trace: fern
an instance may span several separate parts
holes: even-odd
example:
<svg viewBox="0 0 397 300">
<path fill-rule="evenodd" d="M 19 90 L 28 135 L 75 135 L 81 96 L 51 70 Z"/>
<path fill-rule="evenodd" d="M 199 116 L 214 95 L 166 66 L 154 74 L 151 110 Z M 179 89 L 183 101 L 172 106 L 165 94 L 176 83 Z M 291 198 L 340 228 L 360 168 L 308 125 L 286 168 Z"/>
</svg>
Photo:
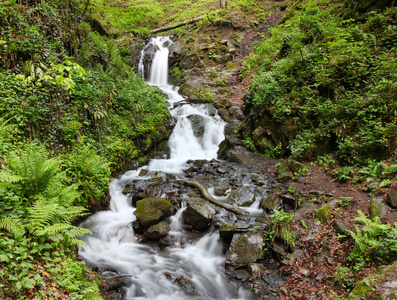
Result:
<svg viewBox="0 0 397 300">
<path fill-rule="evenodd" d="M 368 260 L 372 257 L 377 259 L 382 263 L 391 259 L 397 252 L 397 241 L 396 239 L 397 231 L 396 227 L 392 227 L 388 224 L 381 224 L 379 217 L 372 220 L 367 218 L 362 211 L 358 211 L 359 216 L 353 219 L 355 221 L 361 222 L 363 225 L 362 229 L 355 225 L 355 231 L 349 231 L 355 243 L 354 249 L 349 257 L 351 261 L 359 261 Z"/>
<path fill-rule="evenodd" d="M 24 228 L 22 224 L 19 220 L 14 218 L 11 216 L 6 216 L 0 219 L 0 229 L 4 229 L 10 232 L 23 231 L 23 227 Z"/>
</svg>

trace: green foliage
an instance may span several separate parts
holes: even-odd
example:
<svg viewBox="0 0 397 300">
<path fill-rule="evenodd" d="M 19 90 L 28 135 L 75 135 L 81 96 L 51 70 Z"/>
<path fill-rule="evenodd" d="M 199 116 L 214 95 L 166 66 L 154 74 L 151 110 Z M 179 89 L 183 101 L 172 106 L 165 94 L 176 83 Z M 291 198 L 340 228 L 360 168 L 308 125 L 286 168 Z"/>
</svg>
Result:
<svg viewBox="0 0 397 300">
<path fill-rule="evenodd" d="M 97 204 L 104 195 L 105 191 L 108 189 L 110 176 L 111 174 L 109 164 L 102 157 L 97 154 L 97 150 L 93 146 L 89 146 L 82 138 L 79 144 L 77 144 L 71 152 L 65 153 L 62 165 L 70 179 L 69 183 L 77 184 L 84 195 L 84 205 Z"/>
<path fill-rule="evenodd" d="M 337 204 L 341 207 L 347 209 L 351 206 L 351 203 L 352 197 L 339 197 L 339 200 L 336 200 Z"/>
<path fill-rule="evenodd" d="M 0 272 L 1 286 L 0 297 L 14 297 L 23 298 L 27 294 L 40 298 L 57 294 L 61 291 L 65 293 L 76 293 L 76 299 L 83 299 L 81 295 L 83 290 L 87 289 L 94 295 L 100 296 L 97 284 L 87 281 L 84 264 L 64 256 L 71 256 L 74 252 L 72 245 L 80 245 L 84 242 L 77 238 L 91 232 L 87 229 L 74 226 L 70 223 L 76 218 L 86 215 L 86 209 L 80 206 L 74 206 L 81 194 L 77 190 L 77 185 L 64 185 L 67 181 L 66 172 L 60 169 L 61 161 L 56 158 L 49 158 L 44 145 L 32 141 L 4 158 L 8 164 L 0 174 L 0 209 L 2 213 L 0 220 Z M 70 282 L 65 282 L 65 276 L 70 277 Z M 74 273 L 68 269 L 79 271 Z"/>
<path fill-rule="evenodd" d="M 363 264 L 373 258 L 382 264 L 388 263 L 394 259 L 397 252 L 397 239 L 396 241 L 397 230 L 396 225 L 393 227 L 388 224 L 381 224 L 379 218 L 375 216 L 374 220 L 366 218 L 362 211 L 358 211 L 359 216 L 352 220 L 363 223 L 363 227 L 355 226 L 355 231 L 349 231 L 355 243 L 352 253 L 349 256 L 349 260 L 354 264 L 355 270 L 360 269 Z"/>
<path fill-rule="evenodd" d="M 339 2 L 327 2 L 317 0 L 298 3 L 299 9 L 291 11 L 287 20 L 271 30 L 271 35 L 266 36 L 244 64 L 246 74 L 256 69 L 250 88 L 250 97 L 246 104 L 254 114 L 271 116 L 272 127 L 277 128 L 277 132 L 272 137 L 276 143 L 282 141 L 283 153 L 299 159 L 312 159 L 319 155 L 334 152 L 340 162 L 349 164 L 362 163 L 368 158 L 379 159 L 392 154 L 396 129 L 396 104 L 394 100 L 396 95 L 396 39 L 390 28 L 397 26 L 395 17 L 397 8 L 389 8 L 382 12 L 373 11 L 365 15 L 364 22 L 357 22 L 353 19 L 344 20 L 339 12 L 346 8 Z"/>
<path fill-rule="evenodd" d="M 271 243 L 277 238 L 281 239 L 285 244 L 291 248 L 295 248 L 295 237 L 291 227 L 292 223 L 294 219 L 294 215 L 285 213 L 282 209 L 279 211 L 275 211 L 267 231 L 265 234 L 265 243 Z"/>
<path fill-rule="evenodd" d="M 335 282 L 340 285 L 344 288 L 348 290 L 352 290 L 354 288 L 356 280 L 350 268 L 342 266 L 343 265 L 339 264 L 336 271 L 332 276 Z"/>
</svg>

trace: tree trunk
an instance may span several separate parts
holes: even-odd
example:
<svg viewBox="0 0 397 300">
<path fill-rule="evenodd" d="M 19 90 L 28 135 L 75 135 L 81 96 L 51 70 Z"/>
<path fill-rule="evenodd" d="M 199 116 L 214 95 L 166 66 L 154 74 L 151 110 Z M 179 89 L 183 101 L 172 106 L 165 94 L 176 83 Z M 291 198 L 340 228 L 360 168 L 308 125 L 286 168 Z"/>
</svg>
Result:
<svg viewBox="0 0 397 300">
<path fill-rule="evenodd" d="M 223 9 L 227 8 L 227 4 L 226 0 L 220 0 L 219 3 L 220 8 Z"/>
</svg>

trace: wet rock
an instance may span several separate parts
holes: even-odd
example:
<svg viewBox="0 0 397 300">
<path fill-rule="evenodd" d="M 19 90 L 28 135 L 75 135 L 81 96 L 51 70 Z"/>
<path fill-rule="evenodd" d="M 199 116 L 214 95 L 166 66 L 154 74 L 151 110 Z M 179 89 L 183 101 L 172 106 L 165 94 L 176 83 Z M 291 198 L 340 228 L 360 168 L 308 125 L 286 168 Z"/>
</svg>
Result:
<svg viewBox="0 0 397 300">
<path fill-rule="evenodd" d="M 150 239 L 156 239 L 167 234 L 171 229 L 169 224 L 167 223 L 168 222 L 162 221 L 158 223 L 149 227 L 144 233 L 144 235 Z"/>
<path fill-rule="evenodd" d="M 214 184 L 214 194 L 217 196 L 224 196 L 229 189 L 230 187 L 230 183 L 228 179 L 224 179 Z"/>
<path fill-rule="evenodd" d="M 226 241 L 231 241 L 235 233 L 242 233 L 246 232 L 250 229 L 250 225 L 246 223 L 240 223 L 240 222 L 232 225 L 226 224 L 221 225 L 219 231 L 220 238 Z"/>
<path fill-rule="evenodd" d="M 201 139 L 203 136 L 205 131 L 206 121 L 204 117 L 199 115 L 190 115 L 186 118 L 189 119 L 192 124 L 192 126 L 193 132 L 196 137 Z"/>
<path fill-rule="evenodd" d="M 232 122 L 233 121 L 233 117 L 230 113 L 228 109 L 224 108 L 223 109 L 222 107 L 218 109 L 218 113 L 223 120 L 228 123 Z"/>
<path fill-rule="evenodd" d="M 101 278 L 103 283 L 106 288 L 106 290 L 113 290 L 121 288 L 129 285 L 132 284 L 131 276 L 124 276 L 112 271 L 106 271 L 101 274 Z"/>
<path fill-rule="evenodd" d="M 371 220 L 373 220 L 377 217 L 380 219 L 386 215 L 388 209 L 386 205 L 383 203 L 383 199 L 380 197 L 379 197 L 371 200 L 370 213 Z"/>
<path fill-rule="evenodd" d="M 389 191 L 389 192 L 387 196 L 387 200 L 386 202 L 390 207 L 394 208 L 397 208 L 397 191 L 393 190 Z"/>
<path fill-rule="evenodd" d="M 193 281 L 187 279 L 182 276 L 180 276 L 176 278 L 175 281 L 177 284 L 181 289 L 183 291 L 188 295 L 191 296 L 197 296 L 199 295 L 199 291 L 197 287 Z"/>
<path fill-rule="evenodd" d="M 231 202 L 235 203 L 239 206 L 245 206 L 245 207 L 249 206 L 253 203 L 255 199 L 255 195 L 252 189 L 253 188 L 245 187 L 239 187 L 230 194 L 228 198 Z"/>
<path fill-rule="evenodd" d="M 172 210 L 173 208 L 171 203 L 165 199 L 161 198 L 153 197 L 149 197 L 151 198 L 146 198 L 141 200 L 137 202 L 136 216 L 140 224 L 145 228 L 147 228 L 161 221 L 172 214 Z"/>
<path fill-rule="evenodd" d="M 243 234 L 236 234 L 234 235 L 230 246 L 227 252 L 226 257 L 226 264 L 236 267 L 245 266 L 256 261 L 262 257 L 262 252 L 263 238 L 262 234 L 258 233 L 245 233 Z"/>
<path fill-rule="evenodd" d="M 140 176 L 142 177 L 147 175 L 149 171 L 148 169 L 141 169 L 139 175 Z"/>
<path fill-rule="evenodd" d="M 186 225 L 190 226 L 196 230 L 206 230 L 209 226 L 212 218 L 216 212 L 215 205 L 212 204 L 200 198 L 196 197 L 195 198 L 191 198 L 187 201 L 189 205 L 186 209 L 182 214 L 183 222 Z"/>
<path fill-rule="evenodd" d="M 328 203 L 315 210 L 315 213 L 317 218 L 321 223 L 325 224 L 331 219 L 332 215 L 333 208 L 330 203 Z"/>
<path fill-rule="evenodd" d="M 265 211 L 273 211 L 280 207 L 282 203 L 282 200 L 278 195 L 274 194 L 270 194 L 261 202 L 260 207 Z"/>
</svg>

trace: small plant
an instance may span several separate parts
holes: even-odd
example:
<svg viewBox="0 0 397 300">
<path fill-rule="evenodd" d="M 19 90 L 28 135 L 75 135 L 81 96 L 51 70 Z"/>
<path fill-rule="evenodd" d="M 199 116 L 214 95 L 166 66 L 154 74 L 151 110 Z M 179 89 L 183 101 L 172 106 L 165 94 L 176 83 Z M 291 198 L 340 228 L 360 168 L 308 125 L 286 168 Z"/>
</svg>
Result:
<svg viewBox="0 0 397 300">
<path fill-rule="evenodd" d="M 339 200 L 336 201 L 339 206 L 343 208 L 348 209 L 350 207 L 351 203 L 352 197 L 339 197 Z"/>
<path fill-rule="evenodd" d="M 338 169 L 333 172 L 333 175 L 338 178 L 339 181 L 346 181 L 350 179 L 352 174 L 354 173 L 354 167 L 352 166 L 346 166 L 342 168 L 340 168 Z"/>
<path fill-rule="evenodd" d="M 366 262 L 375 259 L 382 264 L 387 263 L 394 259 L 397 253 L 397 238 L 396 240 L 397 233 L 396 222 L 393 228 L 388 224 L 382 224 L 377 216 L 372 220 L 367 218 L 362 211 L 358 211 L 359 216 L 352 220 L 360 222 L 364 225 L 362 228 L 355 226 L 355 231 L 349 231 L 355 243 L 352 253 L 349 255 L 348 259 L 353 263 L 357 270 L 361 268 Z"/>
<path fill-rule="evenodd" d="M 243 140 L 242 141 L 243 146 L 252 151 L 256 151 L 254 143 L 252 139 L 248 137 L 249 138 L 247 138 Z"/>
<path fill-rule="evenodd" d="M 351 271 L 349 267 L 344 267 L 340 264 L 339 263 L 336 272 L 331 276 L 335 281 L 337 283 L 347 290 L 352 290 L 355 285 L 355 278 Z"/>
<path fill-rule="evenodd" d="M 208 58 L 209 56 L 209 59 L 216 61 L 218 61 L 220 59 L 220 55 L 216 54 L 217 53 L 213 51 L 209 51 Z"/>
<path fill-rule="evenodd" d="M 272 220 L 269 227 L 270 229 L 271 239 L 272 243 L 276 238 L 280 238 L 283 242 L 291 248 L 295 248 L 295 237 L 291 227 L 292 223 L 294 219 L 294 215 L 286 213 L 282 210 L 275 212 Z"/>
<path fill-rule="evenodd" d="M 219 73 L 215 70 L 217 69 L 212 69 L 211 68 L 209 77 L 211 78 L 215 78 L 219 76 Z"/>
</svg>

